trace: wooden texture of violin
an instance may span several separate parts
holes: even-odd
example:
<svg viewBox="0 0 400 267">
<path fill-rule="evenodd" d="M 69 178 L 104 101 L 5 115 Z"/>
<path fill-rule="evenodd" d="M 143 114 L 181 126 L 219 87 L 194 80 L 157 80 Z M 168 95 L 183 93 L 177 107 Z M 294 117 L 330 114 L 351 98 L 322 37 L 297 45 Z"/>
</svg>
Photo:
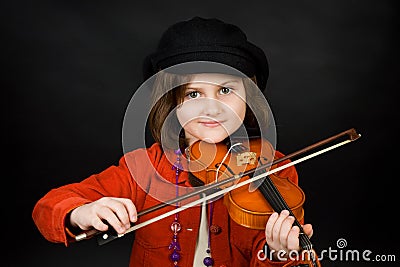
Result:
<svg viewBox="0 0 400 267">
<path fill-rule="evenodd" d="M 228 210 L 230 217 L 236 222 L 241 225 L 249 228 L 263 230 L 270 216 L 275 210 L 266 199 L 259 189 L 249 193 L 248 186 L 243 186 L 231 191 L 224 196 L 224 203 Z M 270 175 L 270 179 L 278 189 L 285 200 L 288 206 L 297 220 L 301 221 L 304 217 L 304 212 L 303 205 L 305 201 L 305 194 L 300 188 L 287 178 L 279 177 L 275 175 Z"/>
<path fill-rule="evenodd" d="M 195 142 L 187 151 L 189 160 L 188 167 L 190 172 L 197 178 L 202 181 L 203 185 L 207 185 L 232 177 L 232 175 L 239 174 L 251 169 L 255 169 L 258 165 L 258 159 L 261 158 L 265 161 L 272 161 L 274 154 L 274 150 L 271 144 L 268 141 L 257 138 L 255 139 L 238 140 L 232 144 L 232 151 L 230 151 L 226 144 L 221 142 L 216 144 L 203 141 Z M 231 184 L 224 184 L 224 188 L 233 185 Z M 236 144 L 238 148 L 235 149 Z M 240 181 L 237 179 L 236 183 Z"/>
<path fill-rule="evenodd" d="M 299 221 L 304 218 L 304 212 L 303 205 L 305 201 L 305 195 L 301 188 L 288 179 L 273 174 L 267 176 L 259 185 L 258 190 L 249 190 L 250 185 L 239 187 L 230 191 L 224 195 L 224 201 L 231 219 L 242 226 L 253 229 L 263 230 L 270 216 L 274 212 L 280 212 L 285 209 L 289 211 L 291 216 L 295 217 L 294 225 L 298 226 L 300 230 L 299 241 L 303 250 L 309 252 L 309 259 L 300 262 L 299 264 L 316 267 L 320 266 L 308 236 L 305 234 Z M 248 179 L 253 178 L 242 174 L 246 171 L 253 169 L 257 169 L 259 163 L 262 165 L 273 161 L 275 152 L 270 143 L 260 138 L 247 140 L 234 143 L 229 147 L 223 143 L 215 144 L 199 141 L 190 147 L 189 154 L 189 170 L 205 185 L 215 183 L 235 175 L 243 176 L 236 183 Z M 263 172 L 267 172 L 268 168 L 253 173 L 253 177 Z M 239 149 L 233 149 L 236 144 Z M 275 168 L 278 166 L 272 166 L 271 169 Z M 227 185 L 232 186 L 232 182 Z"/>
<path fill-rule="evenodd" d="M 240 149 L 229 149 L 226 144 L 222 143 L 215 144 L 202 141 L 195 142 L 189 149 L 190 159 L 189 170 L 206 185 L 216 182 L 258 167 L 259 159 L 263 163 L 271 162 L 274 158 L 274 150 L 271 144 L 267 141 L 259 138 L 254 139 L 238 140 L 231 145 L 240 144 Z M 260 190 L 249 190 L 249 186 L 243 186 L 231 191 L 224 196 L 224 203 L 227 207 L 230 216 L 234 221 L 243 226 L 254 229 L 264 229 L 270 215 L 275 211 L 264 195 Z M 298 186 L 286 178 L 279 177 L 275 175 L 270 175 L 270 179 L 274 184 L 297 220 L 302 220 L 304 216 L 303 204 L 305 200 L 305 194 Z M 252 177 L 245 176 L 235 182 L 236 183 Z M 223 186 L 232 186 L 232 183 Z M 272 166 L 271 169 L 275 168 L 277 166 Z"/>
<path fill-rule="evenodd" d="M 321 266 L 315 253 L 312 248 L 312 243 L 305 233 L 299 221 L 303 220 L 304 216 L 304 211 L 303 206 L 305 199 L 304 191 L 288 178 L 283 178 L 273 174 L 267 176 L 261 182 L 257 190 L 250 190 L 251 183 L 246 186 L 239 187 L 230 191 L 224 195 L 224 203 L 227 208 L 230 218 L 237 223 L 245 227 L 253 229 L 264 230 L 268 220 L 273 212 L 280 212 L 285 209 L 289 211 L 290 215 L 295 217 L 294 225 L 298 226 L 300 230 L 299 241 L 303 250 L 309 252 L 309 259 L 302 261 L 302 264 L 315 267 Z M 252 178 L 242 174 L 250 169 L 257 169 L 259 163 L 261 165 L 272 162 L 274 158 L 274 151 L 271 144 L 263 139 L 258 138 L 234 143 L 228 148 L 226 144 L 212 144 L 201 141 L 197 142 L 189 151 L 190 161 L 189 166 L 189 170 L 205 185 L 216 183 L 222 179 L 227 179 L 233 175 L 238 175 L 242 176 L 237 182 Z M 267 172 L 268 169 L 253 172 L 253 177 L 263 172 Z M 239 149 L 233 149 L 236 144 Z M 272 169 L 278 167 L 274 165 Z"/>
</svg>

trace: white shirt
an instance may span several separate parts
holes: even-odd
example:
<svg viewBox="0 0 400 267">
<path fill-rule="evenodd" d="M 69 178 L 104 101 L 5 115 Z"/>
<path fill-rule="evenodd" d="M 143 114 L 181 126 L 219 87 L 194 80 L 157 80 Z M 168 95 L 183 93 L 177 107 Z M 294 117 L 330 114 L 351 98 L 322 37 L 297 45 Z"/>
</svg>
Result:
<svg viewBox="0 0 400 267">
<path fill-rule="evenodd" d="M 208 229 L 207 210 L 206 200 L 202 204 L 200 221 L 199 232 L 196 244 L 196 248 L 195 253 L 193 267 L 203 267 L 205 266 L 203 262 L 204 258 L 207 257 L 211 257 L 211 254 L 207 253 L 208 245 L 208 238 L 209 233 Z"/>
</svg>

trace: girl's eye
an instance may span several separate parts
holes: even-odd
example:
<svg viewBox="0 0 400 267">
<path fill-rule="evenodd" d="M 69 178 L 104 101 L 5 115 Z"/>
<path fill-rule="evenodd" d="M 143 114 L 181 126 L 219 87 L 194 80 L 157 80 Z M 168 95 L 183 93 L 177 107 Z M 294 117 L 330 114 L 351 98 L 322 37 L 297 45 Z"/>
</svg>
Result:
<svg viewBox="0 0 400 267">
<path fill-rule="evenodd" d="M 220 94 L 224 95 L 228 94 L 232 92 L 232 89 L 228 87 L 222 87 L 220 90 Z"/>
<path fill-rule="evenodd" d="M 200 96 L 200 93 L 197 91 L 193 91 L 189 92 L 185 95 L 188 97 L 191 99 L 192 99 L 196 98 Z"/>
</svg>

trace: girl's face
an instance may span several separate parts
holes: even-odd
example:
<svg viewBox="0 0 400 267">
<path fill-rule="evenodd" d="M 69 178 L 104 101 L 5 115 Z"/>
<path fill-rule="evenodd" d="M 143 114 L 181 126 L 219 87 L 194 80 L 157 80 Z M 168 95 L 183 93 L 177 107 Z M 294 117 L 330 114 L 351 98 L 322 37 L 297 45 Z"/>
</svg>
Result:
<svg viewBox="0 0 400 267">
<path fill-rule="evenodd" d="M 220 74 L 213 74 L 205 73 L 194 75 L 188 85 L 183 102 L 177 109 L 177 117 L 184 130 L 188 145 L 190 145 L 199 140 L 201 140 L 212 143 L 217 143 L 222 141 L 240 127 L 245 116 L 246 108 L 246 96 L 242 78 L 235 76 Z"/>
</svg>

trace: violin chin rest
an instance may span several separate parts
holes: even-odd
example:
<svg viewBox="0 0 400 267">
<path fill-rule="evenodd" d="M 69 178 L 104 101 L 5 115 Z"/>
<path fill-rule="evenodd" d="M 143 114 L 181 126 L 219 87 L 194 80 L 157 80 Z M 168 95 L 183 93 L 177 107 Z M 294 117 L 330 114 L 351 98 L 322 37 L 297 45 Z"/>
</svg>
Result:
<svg viewBox="0 0 400 267">
<path fill-rule="evenodd" d="M 205 184 L 205 183 L 190 172 L 189 172 L 188 176 L 189 180 L 189 182 L 193 187 L 197 187 L 204 186 Z"/>
</svg>

